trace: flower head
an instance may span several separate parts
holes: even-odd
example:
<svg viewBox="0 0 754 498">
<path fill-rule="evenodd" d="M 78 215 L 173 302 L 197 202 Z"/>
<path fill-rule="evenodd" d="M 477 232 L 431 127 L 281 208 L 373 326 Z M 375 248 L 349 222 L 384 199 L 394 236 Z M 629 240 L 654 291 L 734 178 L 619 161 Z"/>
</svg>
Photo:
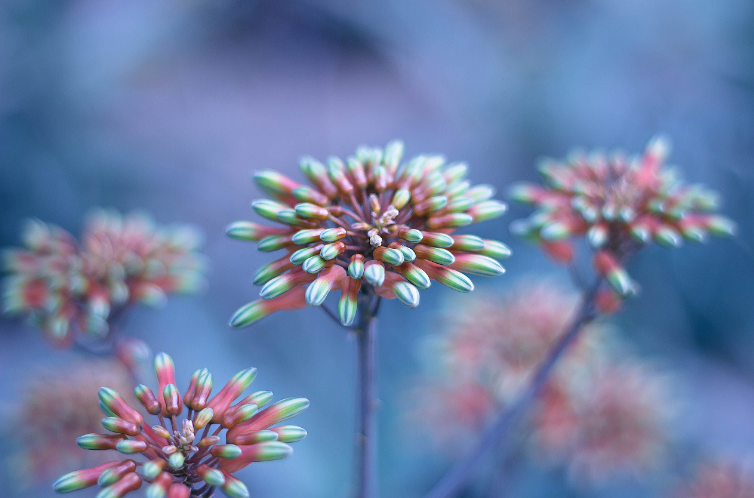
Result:
<svg viewBox="0 0 754 498">
<path fill-rule="evenodd" d="M 253 210 L 260 216 L 279 225 L 271 227 L 245 221 L 235 222 L 227 228 L 228 235 L 237 239 L 255 241 L 259 250 L 265 252 L 285 250 L 286 255 L 258 269 L 253 282 L 262 286 L 261 300 L 250 303 L 238 310 L 231 320 L 231 326 L 245 326 L 275 311 L 322 304 L 329 292 L 340 289 L 339 318 L 344 325 L 352 325 L 357 313 L 357 297 L 363 285 L 388 299 L 396 298 L 411 309 L 419 304 L 419 289 L 427 288 L 435 280 L 459 292 L 470 292 L 474 286 L 465 273 L 486 276 L 500 275 L 505 271 L 497 260 L 511 253 L 502 243 L 470 235 L 455 235 L 456 229 L 503 215 L 506 205 L 492 199 L 494 188 L 488 185 L 472 186 L 465 178 L 467 166 L 461 163 L 447 164 L 442 156 L 420 155 L 402 163 L 403 144 L 394 140 L 383 149 L 362 147 L 346 161 L 333 157 L 323 164 L 311 157 L 301 159 L 300 168 L 312 186 L 303 185 L 274 171 L 260 171 L 253 177 L 257 185 L 273 199 L 252 201 Z M 306 291 L 292 293 L 307 286 Z"/>
<path fill-rule="evenodd" d="M 538 167 L 546 185 L 520 184 L 512 188 L 511 195 L 514 200 L 534 205 L 537 211 L 524 220 L 518 220 L 511 225 L 511 230 L 538 244 L 559 262 L 570 262 L 574 251 L 570 238 L 585 236 L 590 246 L 595 250 L 594 265 L 599 275 L 605 278 L 614 291 L 622 297 L 635 291 L 635 285 L 622 266 L 624 258 L 633 251 L 653 241 L 667 247 L 679 247 L 684 239 L 693 242 L 703 242 L 709 235 L 730 236 L 735 232 L 735 223 L 714 213 L 718 206 L 717 194 L 699 185 L 687 185 L 680 181 L 675 170 L 664 165 L 671 146 L 666 139 L 659 137 L 651 140 L 641 156 L 629 157 L 617 152 L 609 156 L 597 151 L 588 155 L 576 151 L 564 161 L 543 160 Z"/>
<path fill-rule="evenodd" d="M 159 353 L 154 362 L 159 385 L 156 393 L 144 385 L 137 386 L 133 394 L 157 424 L 150 426 L 139 411 L 132 408 L 114 389 L 103 387 L 99 390 L 100 406 L 106 416 L 100 422 L 109 432 L 104 434 L 92 433 L 79 437 L 77 443 L 81 448 L 93 450 L 116 450 L 137 459 L 114 460 L 93 468 L 72 472 L 61 477 L 53 486 L 57 492 L 66 493 L 98 484 L 104 488 L 98 498 L 119 498 L 141 487 L 144 480 L 151 482 L 146 491 L 146 496 L 175 498 L 210 497 L 218 486 L 230 498 L 248 498 L 248 488 L 231 474 L 253 463 L 284 458 L 292 452 L 288 444 L 303 439 L 307 431 L 296 426 L 278 424 L 297 415 L 310 404 L 305 398 L 287 398 L 262 409 L 272 398 L 272 393 L 267 391 L 254 392 L 234 404 L 254 379 L 257 369 L 250 368 L 237 373 L 214 397 L 210 397 L 213 386 L 213 375 L 206 369 L 197 370 L 192 377 L 188 388 L 183 395 L 176 386 L 173 359 L 165 353 Z M 184 407 L 188 414 L 183 417 Z"/>
<path fill-rule="evenodd" d="M 444 327 L 440 334 L 431 336 L 422 348 L 426 372 L 408 398 L 410 417 L 424 426 L 439 445 L 453 448 L 473 440 L 486 426 L 492 417 L 511 403 L 526 387 L 532 376 L 567 324 L 579 298 L 549 280 L 526 280 L 504 295 L 476 293 L 462 299 L 442 321 Z M 580 379 L 604 357 L 604 325 L 591 324 L 569 350 L 554 372 L 555 377 Z"/>
<path fill-rule="evenodd" d="M 692 481 L 683 487 L 676 495 L 679 498 L 741 498 L 754 496 L 754 471 L 750 463 L 746 464 L 739 462 L 723 460 L 719 460 L 705 463 L 699 466 Z"/>
<path fill-rule="evenodd" d="M 29 482 L 51 477 L 70 465 L 84 465 L 99 464 L 105 461 L 102 454 L 84 455 L 75 444 L 76 438 L 83 433 L 93 432 L 99 430 L 102 416 L 98 406 L 91 402 L 93 394 L 101 385 L 108 385 L 127 394 L 132 385 L 128 371 L 116 363 L 104 360 L 86 360 L 60 367 L 50 367 L 30 377 L 23 390 L 15 415 L 20 430 L 16 434 L 22 453 L 13 460 L 18 464 L 20 475 L 27 476 Z M 136 401 L 130 394 L 127 399 Z"/>
<path fill-rule="evenodd" d="M 562 378 L 548 386 L 535 411 L 532 423 L 534 430 L 533 441 L 538 452 L 547 460 L 565 464 L 572 478 L 580 483 L 599 483 L 615 477 L 626 476 L 640 477 L 661 464 L 669 443 L 668 431 L 673 412 L 673 403 L 664 377 L 637 359 L 621 358 L 595 368 L 592 375 L 574 382 L 570 379 Z"/>
<path fill-rule="evenodd" d="M 80 243 L 60 227 L 33 220 L 28 222 L 22 234 L 24 248 L 5 250 L 5 270 L 8 275 L 4 282 L 3 308 L 6 313 L 29 314 L 33 322 L 59 345 L 70 344 L 76 330 L 90 337 L 99 338 L 107 337 L 111 318 L 132 303 L 160 306 L 165 303 L 167 292 L 195 292 L 203 285 L 203 261 L 196 251 L 200 240 L 195 230 L 188 226 L 158 227 L 145 214 L 133 213 L 123 216 L 113 211 L 96 210 L 89 216 Z"/>
<path fill-rule="evenodd" d="M 524 282 L 503 297 L 480 294 L 469 296 L 445 322 L 447 326 L 439 338 L 433 338 L 426 349 L 428 374 L 410 394 L 410 417 L 437 442 L 456 451 L 459 446 L 474 440 L 498 413 L 510 406 L 527 387 L 532 377 L 569 322 L 578 302 L 577 296 L 545 280 Z M 621 352 L 608 337 L 610 330 L 604 323 L 596 322 L 587 327 L 554 369 L 537 400 L 531 418 L 531 447 L 541 460 L 568 468 L 574 478 L 588 483 L 649 470 L 658 464 L 668 442 L 667 433 L 672 397 L 668 395 L 665 380 L 643 362 Z"/>
</svg>

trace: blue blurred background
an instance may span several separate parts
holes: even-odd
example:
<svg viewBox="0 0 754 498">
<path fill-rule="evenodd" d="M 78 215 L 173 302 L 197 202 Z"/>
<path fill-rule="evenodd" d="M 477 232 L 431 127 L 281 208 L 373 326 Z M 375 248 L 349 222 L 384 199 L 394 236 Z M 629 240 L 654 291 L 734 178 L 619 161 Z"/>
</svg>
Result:
<svg viewBox="0 0 754 498">
<path fill-rule="evenodd" d="M 641 149 L 651 136 L 662 131 L 673 139 L 671 162 L 680 166 L 689 182 L 703 182 L 723 193 L 723 212 L 738 222 L 740 245 L 752 246 L 752 162 L 754 158 L 754 4 L 747 0 L 571 0 L 201 1 L 99 1 L 6 0 L 0 7 L 0 246 L 18 245 L 23 219 L 34 216 L 79 234 L 85 211 L 94 206 L 149 210 L 159 222 L 191 222 L 204 230 L 211 269 L 208 292 L 200 297 L 172 297 L 164 311 L 134 310 L 129 316 L 126 332 L 175 357 L 181 386 L 196 368 L 206 366 L 221 380 L 250 365 L 260 368 L 255 387 L 275 391 L 276 397 L 307 396 L 312 406 L 295 421 L 310 432 L 288 460 L 251 466 L 241 474 L 255 496 L 348 497 L 353 452 L 355 342 L 314 308 L 272 316 L 249 329 L 231 331 L 226 322 L 234 310 L 257 296 L 250 275 L 270 257 L 224 235 L 226 223 L 253 217 L 248 201 L 262 196 L 249 179 L 254 169 L 273 168 L 296 177 L 299 156 L 349 155 L 358 144 L 383 145 L 392 138 L 403 138 L 408 154 L 436 151 L 471 164 L 471 181 L 496 184 L 502 197 L 511 181 L 535 179 L 534 160 L 541 155 L 563 157 L 572 146 Z M 630 270 L 644 290 L 614 319 L 639 350 L 671 367 L 683 384 L 680 460 L 701 448 L 744 457 L 754 444 L 754 262 L 735 241 L 714 241 L 676 251 L 652 248 L 641 254 Z M 452 463 L 452 458 L 430 452 L 411 438 L 403 424 L 401 392 L 419 369 L 415 347 L 436 325 L 447 289 L 433 285 L 416 311 L 389 301 L 382 310 L 380 338 L 380 485 L 383 497 L 421 497 Z M 0 322 L 0 407 L 11 411 L 25 376 L 37 366 L 70 362 L 76 353 L 53 351 L 41 335 L 18 320 Z M 505 277 L 476 284 L 502 290 L 529 275 L 568 276 L 533 248 L 510 237 L 507 224 L 527 211 L 514 206 L 506 217 L 476 227 L 474 233 L 508 242 L 514 250 Z M 527 467 L 516 475 L 511 496 L 647 496 L 646 488 L 573 490 L 559 474 Z M 19 491 L 1 485 L 1 496 L 42 497 L 52 494 L 46 481 L 40 487 Z M 13 480 L 6 464 L 0 466 L 3 484 Z M 1 455 L 12 458 L 7 440 Z"/>
</svg>

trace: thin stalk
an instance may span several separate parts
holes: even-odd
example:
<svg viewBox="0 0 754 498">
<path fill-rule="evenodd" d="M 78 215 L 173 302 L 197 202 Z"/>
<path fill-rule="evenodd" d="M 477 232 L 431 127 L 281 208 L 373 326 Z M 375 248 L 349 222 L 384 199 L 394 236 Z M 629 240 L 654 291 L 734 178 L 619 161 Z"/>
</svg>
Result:
<svg viewBox="0 0 754 498">
<path fill-rule="evenodd" d="M 359 427 L 357 437 L 358 459 L 357 466 L 357 498 L 376 498 L 377 494 L 376 478 L 377 474 L 377 411 L 378 407 L 377 390 L 377 367 L 376 360 L 377 322 L 376 313 L 380 298 L 375 296 L 370 305 L 361 316 L 357 332 L 359 367 Z"/>
<path fill-rule="evenodd" d="M 502 443 L 516 422 L 526 411 L 542 390 L 551 372 L 567 348 L 577 338 L 582 327 L 593 320 L 596 315 L 594 304 L 594 298 L 602 282 L 599 278 L 595 283 L 583 296 L 578 310 L 571 324 L 567 330 L 549 352 L 547 356 L 537 369 L 527 389 L 506 409 L 502 412 L 495 422 L 480 439 L 476 446 L 445 475 L 424 498 L 450 498 L 458 495 L 467 481 L 482 459 L 488 452 Z"/>
</svg>

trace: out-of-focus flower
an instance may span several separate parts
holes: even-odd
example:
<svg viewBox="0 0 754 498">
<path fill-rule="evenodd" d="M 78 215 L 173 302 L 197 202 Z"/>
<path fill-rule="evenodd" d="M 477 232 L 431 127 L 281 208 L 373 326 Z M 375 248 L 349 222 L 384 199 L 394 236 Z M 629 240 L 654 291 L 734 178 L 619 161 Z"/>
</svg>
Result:
<svg viewBox="0 0 754 498">
<path fill-rule="evenodd" d="M 578 296 L 549 280 L 524 281 L 502 296 L 487 294 L 470 296 L 458 302 L 459 306 L 443 318 L 445 333 L 430 339 L 427 352 L 431 362 L 439 366 L 454 379 L 481 381 L 489 387 L 500 402 L 507 403 L 522 390 L 569 322 L 578 302 Z M 599 354 L 600 340 L 604 327 L 598 323 L 586 327 L 582 338 L 570 349 L 560 369 L 570 373 L 590 361 L 588 357 Z"/>
<path fill-rule="evenodd" d="M 255 462 L 274 460 L 288 456 L 292 450 L 288 444 L 303 439 L 307 432 L 298 426 L 275 426 L 297 415 L 310 404 L 306 398 L 288 398 L 261 409 L 273 397 L 270 391 L 257 391 L 235 403 L 256 376 L 256 369 L 251 368 L 238 372 L 212 399 L 213 376 L 206 368 L 195 371 L 183 396 L 175 385 L 175 372 L 172 357 L 160 352 L 154 363 L 159 385 L 157 394 L 145 385 L 138 385 L 133 392 L 143 407 L 158 423 L 150 428 L 139 411 L 133 409 L 114 389 L 103 387 L 99 390 L 100 406 L 106 417 L 100 421 L 109 432 L 104 434 L 91 433 L 78 437 L 77 444 L 82 448 L 92 450 L 116 450 L 127 455 L 144 457 L 146 462 L 129 459 L 110 461 L 96 467 L 72 472 L 61 477 L 53 486 L 56 492 L 66 493 L 98 484 L 104 488 L 97 497 L 104 498 L 119 498 L 141 487 L 144 480 L 151 482 L 146 490 L 146 496 L 175 498 L 210 497 L 218 486 L 230 498 L 248 498 L 249 492 L 245 485 L 231 474 Z M 182 417 L 185 406 L 188 415 Z"/>
<path fill-rule="evenodd" d="M 314 187 L 306 186 L 273 171 L 263 171 L 253 175 L 257 185 L 274 200 L 256 200 L 251 205 L 258 215 L 282 226 L 270 227 L 247 221 L 234 222 L 226 231 L 233 238 L 258 242 L 257 247 L 262 252 L 285 250 L 286 255 L 258 269 L 253 284 L 262 285 L 261 300 L 250 303 L 239 309 L 231 319 L 231 326 L 245 326 L 275 311 L 301 308 L 306 305 L 321 305 L 330 291 L 340 289 L 339 318 L 344 325 L 352 325 L 357 313 L 357 297 L 362 285 L 374 287 L 378 295 L 390 299 L 396 298 L 411 309 L 419 304 L 419 289 L 428 288 L 432 279 L 459 292 L 470 292 L 474 286 L 465 273 L 484 276 L 500 275 L 505 271 L 497 260 L 509 256 L 510 250 L 502 243 L 470 235 L 454 235 L 458 228 L 500 216 L 506 209 L 505 204 L 492 199 L 495 190 L 489 185 L 472 186 L 466 179 L 467 165 L 460 163 L 446 163 L 442 156 L 420 155 L 402 163 L 403 143 L 394 140 L 383 149 L 361 147 L 345 162 L 333 156 L 324 164 L 311 157 L 301 159 L 300 168 Z"/>
<path fill-rule="evenodd" d="M 22 234 L 23 248 L 5 250 L 5 270 L 8 275 L 4 281 L 3 310 L 7 313 L 28 314 L 34 323 L 59 345 L 67 345 L 73 340 L 75 331 L 83 331 L 88 337 L 101 338 L 107 336 L 111 319 L 133 302 L 156 307 L 164 304 L 168 292 L 192 293 L 203 287 L 203 260 L 197 252 L 201 237 L 189 226 L 157 227 L 149 217 L 139 213 L 133 213 L 123 216 L 114 211 L 96 210 L 88 218 L 80 244 L 62 228 L 35 220 L 29 221 Z"/>
<path fill-rule="evenodd" d="M 463 302 L 444 320 L 445 330 L 441 336 L 432 338 L 426 349 L 428 373 L 409 394 L 410 418 L 439 444 L 453 448 L 475 440 L 493 418 L 517 398 L 529 384 L 532 376 L 569 322 L 577 304 L 577 296 L 548 281 L 523 283 L 504 296 L 477 294 Z M 658 464 L 668 441 L 667 432 L 671 405 L 664 378 L 636 359 L 619 356 L 608 337 L 609 328 L 598 321 L 588 326 L 555 368 L 536 404 L 530 423 L 532 450 L 542 461 L 567 467 L 575 479 L 589 483 L 621 475 L 635 475 Z"/>
<path fill-rule="evenodd" d="M 535 447 L 545 459 L 565 464 L 574 480 L 585 484 L 598 483 L 617 477 L 640 477 L 661 465 L 669 443 L 668 431 L 674 408 L 665 377 L 638 360 L 625 358 L 606 363 L 593 370 L 591 375 L 576 382 L 572 379 L 560 378 L 551 383 L 535 409 L 532 424 Z"/>
<path fill-rule="evenodd" d="M 107 454 L 88 455 L 80 450 L 74 442 L 80 434 L 98 431 L 102 415 L 92 396 L 103 384 L 128 394 L 132 387 L 131 379 L 126 369 L 114 362 L 96 359 L 77 362 L 71 365 L 43 370 L 30 379 L 24 389 L 14 417 L 17 421 L 18 432 L 10 436 L 17 439 L 21 453 L 14 458 L 14 466 L 24 482 L 31 483 L 51 478 L 62 470 L 75 466 L 103 463 Z M 129 394 L 127 400 L 136 402 L 134 397 Z"/>
<path fill-rule="evenodd" d="M 577 303 L 577 295 L 548 280 L 522 282 L 513 290 L 502 295 L 479 293 L 454 301 L 453 311 L 442 317 L 443 328 L 440 334 L 431 336 L 422 349 L 427 374 L 407 396 L 410 404 L 409 416 L 427 428 L 438 444 L 452 447 L 475 440 L 469 434 L 478 434 L 495 415 L 512 401 L 528 384 L 533 374 L 569 321 Z M 603 357 L 603 325 L 593 324 L 588 326 L 557 367 L 554 375 L 579 378 Z"/>
<path fill-rule="evenodd" d="M 595 251 L 593 263 L 598 274 L 605 278 L 617 295 L 626 296 L 635 291 L 635 285 L 623 267 L 625 257 L 644 245 L 655 241 L 666 247 L 679 247 L 683 240 L 702 243 L 709 235 L 730 236 L 735 232 L 734 222 L 713 212 L 718 208 L 718 196 L 701 185 L 687 185 L 681 182 L 675 170 L 664 165 L 670 149 L 667 139 L 659 137 L 651 140 L 641 156 L 629 157 L 617 152 L 609 156 L 599 152 L 589 154 L 574 152 L 563 162 L 546 159 L 537 167 L 545 182 L 544 186 L 525 183 L 514 186 L 510 193 L 514 200 L 534 205 L 537 210 L 525 220 L 517 220 L 511 226 L 512 231 L 538 244 L 556 260 L 567 263 L 572 260 L 574 250 L 570 239 L 584 236 Z"/>
<path fill-rule="evenodd" d="M 733 461 L 720 460 L 703 464 L 699 466 L 692 481 L 681 488 L 674 497 L 680 498 L 746 498 L 754 496 L 754 470 L 749 461 L 748 465 Z"/>
</svg>

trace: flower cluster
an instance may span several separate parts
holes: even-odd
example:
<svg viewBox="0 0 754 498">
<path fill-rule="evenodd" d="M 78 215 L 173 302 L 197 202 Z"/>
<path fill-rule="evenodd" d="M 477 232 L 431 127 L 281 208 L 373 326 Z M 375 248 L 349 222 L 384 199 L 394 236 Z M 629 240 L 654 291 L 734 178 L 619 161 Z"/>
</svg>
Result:
<svg viewBox="0 0 754 498">
<path fill-rule="evenodd" d="M 456 229 L 503 215 L 506 205 L 493 199 L 494 189 L 488 185 L 473 186 L 466 180 L 467 166 L 461 163 L 447 164 L 442 156 L 420 155 L 402 163 L 404 144 L 394 141 L 383 149 L 363 147 L 345 161 L 333 156 L 323 164 L 309 156 L 301 160 L 300 168 L 313 186 L 306 186 L 273 171 L 261 171 L 253 176 L 257 186 L 275 200 L 255 200 L 251 206 L 259 216 L 283 226 L 271 227 L 245 221 L 234 222 L 226 231 L 233 238 L 258 242 L 257 247 L 262 252 L 285 250 L 285 255 L 259 269 L 254 276 L 254 284 L 263 286 L 260 293 L 262 298 L 239 309 L 231 319 L 231 326 L 245 326 L 275 311 L 321 305 L 330 291 L 339 289 L 341 293 L 338 309 L 340 321 L 345 325 L 352 325 L 357 313 L 357 297 L 363 285 L 374 289 L 379 296 L 398 299 L 409 308 L 419 304 L 419 289 L 428 288 L 432 279 L 459 292 L 470 292 L 474 285 L 464 273 L 485 276 L 501 275 L 505 270 L 496 260 L 509 256 L 510 250 L 500 242 L 469 235 L 455 235 Z"/>
<path fill-rule="evenodd" d="M 550 462 L 565 463 L 572 478 L 579 483 L 598 483 L 617 476 L 630 476 L 638 478 L 661 465 L 666 454 L 669 441 L 668 432 L 673 409 L 664 377 L 639 360 L 631 358 L 622 358 L 592 370 L 592 374 L 578 380 L 560 378 L 550 384 L 540 398 L 532 420 L 534 446 L 540 456 Z"/>
<path fill-rule="evenodd" d="M 677 498 L 742 498 L 754 496 L 754 469 L 750 464 L 746 465 L 735 461 L 719 460 L 700 465 L 692 482 L 682 487 L 677 494 Z"/>
<path fill-rule="evenodd" d="M 71 365 L 47 368 L 31 377 L 26 384 L 14 417 L 18 422 L 19 431 L 15 433 L 22 453 L 14 458 L 19 475 L 26 476 L 22 481 L 29 482 L 51 477 L 62 470 L 63 466 L 103 463 L 102 455 L 82 455 L 74 440 L 80 435 L 98 430 L 102 415 L 97 405 L 91 403 L 92 394 L 104 384 L 127 394 L 132 388 L 131 377 L 126 369 L 109 361 L 96 359 L 79 361 Z M 137 401 L 129 395 L 128 400 Z"/>
<path fill-rule="evenodd" d="M 96 467 L 72 472 L 61 477 L 53 486 L 56 492 L 66 493 L 98 484 L 104 488 L 97 497 L 104 498 L 120 498 L 132 491 L 139 489 L 145 480 L 151 483 L 145 492 L 148 497 L 186 498 L 191 497 L 211 497 L 218 486 L 230 498 L 248 498 L 249 492 L 245 485 L 231 474 L 253 463 L 284 458 L 292 452 L 288 444 L 303 439 L 307 431 L 294 425 L 274 426 L 297 415 L 310 404 L 305 398 L 287 398 L 260 410 L 273 397 L 270 391 L 254 392 L 235 403 L 256 376 L 256 369 L 250 368 L 238 373 L 212 398 L 213 376 L 206 368 L 195 372 L 183 397 L 176 386 L 173 359 L 163 352 L 155 357 L 155 369 L 159 383 L 157 395 L 145 385 L 138 385 L 133 393 L 146 411 L 160 422 L 149 427 L 140 412 L 132 408 L 114 389 L 103 387 L 99 390 L 100 406 L 106 416 L 100 422 L 110 432 L 106 434 L 91 433 L 78 438 L 77 443 L 81 448 L 92 450 L 116 450 L 124 454 L 144 457 L 146 462 L 131 459 L 110 461 Z M 184 407 L 188 410 L 186 417 L 182 418 Z"/>
<path fill-rule="evenodd" d="M 504 297 L 476 295 L 460 305 L 446 321 L 445 333 L 431 341 L 426 348 L 429 373 L 411 393 L 412 418 L 424 426 L 437 442 L 455 448 L 476 438 L 496 415 L 516 399 L 529 383 L 533 374 L 566 326 L 575 309 L 578 298 L 547 281 L 523 283 Z M 667 442 L 668 400 L 664 380 L 638 360 L 618 356 L 607 337 L 608 327 L 599 323 L 588 326 L 558 364 L 538 400 L 530 424 L 532 449 L 542 460 L 566 466 L 576 479 L 590 482 L 649 469 L 658 463 Z"/>
<path fill-rule="evenodd" d="M 5 250 L 5 271 L 9 274 L 4 282 L 3 309 L 6 313 L 29 314 L 33 322 L 59 345 L 69 345 L 78 329 L 90 337 L 103 338 L 109 334 L 109 320 L 131 303 L 159 306 L 165 302 L 167 292 L 195 292 L 203 286 L 203 260 L 197 252 L 200 240 L 195 230 L 187 226 L 157 227 L 149 217 L 135 212 L 124 216 L 112 211 L 98 210 L 89 215 L 80 244 L 62 228 L 35 220 L 29 221 L 22 234 L 24 248 Z"/>
<path fill-rule="evenodd" d="M 574 249 L 569 239 L 584 236 L 595 252 L 593 263 L 599 275 L 605 277 L 614 291 L 622 297 L 634 292 L 636 286 L 622 266 L 626 257 L 640 247 L 653 241 L 668 247 L 678 247 L 684 240 L 702 243 L 709 235 L 731 236 L 736 227 L 729 219 L 710 213 L 718 208 L 717 194 L 699 185 L 686 185 L 680 181 L 675 170 L 665 166 L 670 144 L 664 138 L 653 138 L 641 156 L 629 157 L 617 152 L 609 156 L 597 151 L 588 155 L 576 151 L 563 162 L 548 159 L 541 162 L 538 169 L 546 185 L 520 184 L 512 188 L 511 195 L 514 200 L 534 205 L 537 211 L 525 220 L 518 220 L 511 225 L 512 231 L 536 243 L 557 260 L 566 263 L 572 261 Z"/>
</svg>

